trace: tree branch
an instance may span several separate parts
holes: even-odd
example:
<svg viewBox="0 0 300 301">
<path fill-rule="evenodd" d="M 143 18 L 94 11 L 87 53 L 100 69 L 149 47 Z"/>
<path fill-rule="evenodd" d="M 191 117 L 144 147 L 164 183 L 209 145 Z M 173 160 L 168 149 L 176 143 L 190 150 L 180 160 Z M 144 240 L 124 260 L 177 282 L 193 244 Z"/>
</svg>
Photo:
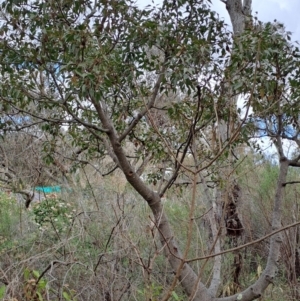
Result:
<svg viewBox="0 0 300 301">
<path fill-rule="evenodd" d="M 203 260 L 211 258 L 228 253 L 234 252 L 236 251 L 260 242 L 276 234 L 293 227 L 300 225 L 300 221 L 299 221 L 281 228 L 266 235 L 260 238 L 242 245 L 222 251 L 218 253 L 212 254 L 206 256 L 198 257 L 187 260 L 188 263 L 200 260 Z"/>
<path fill-rule="evenodd" d="M 281 185 L 284 187 L 289 184 L 299 184 L 300 182 L 300 181 L 289 181 L 291 182 L 286 182 Z M 299 164 L 299 166 L 300 166 L 300 165 Z"/>
<path fill-rule="evenodd" d="M 154 86 L 151 99 L 144 109 L 138 113 L 134 120 L 131 123 L 128 128 L 124 130 L 124 131 L 119 137 L 119 142 L 122 142 L 130 132 L 138 123 L 142 118 L 144 116 L 145 116 L 154 105 L 158 94 L 161 83 L 165 75 L 165 68 L 166 70 L 165 64 L 164 64 L 161 72 L 157 79 L 157 80 Z"/>
</svg>

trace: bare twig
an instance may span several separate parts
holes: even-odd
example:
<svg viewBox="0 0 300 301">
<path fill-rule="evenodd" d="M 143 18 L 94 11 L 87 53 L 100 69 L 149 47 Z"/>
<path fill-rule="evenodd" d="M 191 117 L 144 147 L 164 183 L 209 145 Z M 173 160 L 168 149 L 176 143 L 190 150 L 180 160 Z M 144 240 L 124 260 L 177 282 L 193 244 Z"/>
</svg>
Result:
<svg viewBox="0 0 300 301">
<path fill-rule="evenodd" d="M 245 244 L 241 245 L 237 247 L 228 249 L 220 252 L 219 253 L 211 254 L 206 256 L 193 258 L 186 261 L 188 263 L 200 260 L 202 260 L 210 258 L 228 253 L 230 253 L 244 248 L 249 246 L 260 242 L 280 232 L 293 227 L 300 225 L 300 221 L 295 223 L 294 223 L 279 229 L 268 234 L 260 238 Z"/>
</svg>

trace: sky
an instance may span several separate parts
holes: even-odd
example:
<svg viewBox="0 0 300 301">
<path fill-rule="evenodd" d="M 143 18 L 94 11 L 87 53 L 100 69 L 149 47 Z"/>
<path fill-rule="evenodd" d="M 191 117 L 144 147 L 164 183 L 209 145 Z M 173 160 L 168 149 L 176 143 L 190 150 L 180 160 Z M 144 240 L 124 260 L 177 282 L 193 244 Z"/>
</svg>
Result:
<svg viewBox="0 0 300 301">
<path fill-rule="evenodd" d="M 300 0 L 252 0 L 252 9 L 253 15 L 257 15 L 258 19 L 264 22 L 271 22 L 275 20 L 285 24 L 287 31 L 293 32 L 292 40 L 296 41 L 300 41 Z M 230 24 L 230 20 L 224 4 L 221 0 L 212 0 L 212 9 L 216 11 L 219 15 L 219 16 L 225 20 L 227 24 Z M 152 2 L 151 0 L 137 0 L 137 3 L 142 7 Z M 156 3 L 162 2 L 159 0 L 153 1 Z"/>
</svg>

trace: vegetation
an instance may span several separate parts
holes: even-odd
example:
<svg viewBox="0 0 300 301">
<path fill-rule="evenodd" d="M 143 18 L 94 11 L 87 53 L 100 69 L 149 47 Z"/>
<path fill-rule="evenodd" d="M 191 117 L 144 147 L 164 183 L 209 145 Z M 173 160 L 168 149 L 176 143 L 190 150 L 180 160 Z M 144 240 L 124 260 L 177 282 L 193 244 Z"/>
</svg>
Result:
<svg viewBox="0 0 300 301">
<path fill-rule="evenodd" d="M 300 275 L 299 240 L 299 173 L 296 168 L 300 167 L 299 80 L 299 48 L 291 42 L 291 37 L 278 22 L 264 24 L 251 15 L 251 0 L 224 0 L 232 22 L 232 33 L 211 9 L 209 0 L 162 1 L 161 5 L 140 8 L 132 0 L 112 1 L 24 1 L 6 1 L 1 4 L 0 105 L 1 146 L 0 195 L 1 236 L 0 297 L 6 300 L 153 300 L 250 301 L 259 298 L 263 300 L 300 300 L 298 279 Z M 61 193 L 36 195 L 35 186 L 61 185 Z M 269 142 L 277 149 L 277 160 L 267 160 L 260 141 Z"/>
</svg>

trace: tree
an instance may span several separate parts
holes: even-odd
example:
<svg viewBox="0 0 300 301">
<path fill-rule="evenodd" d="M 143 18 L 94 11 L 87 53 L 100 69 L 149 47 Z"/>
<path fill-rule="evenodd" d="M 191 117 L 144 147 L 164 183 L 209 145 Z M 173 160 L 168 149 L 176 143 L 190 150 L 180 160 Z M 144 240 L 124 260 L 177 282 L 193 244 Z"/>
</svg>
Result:
<svg viewBox="0 0 300 301">
<path fill-rule="evenodd" d="M 249 137 L 258 133 L 270 136 L 278 150 L 280 166 L 277 189 L 274 201 L 273 230 L 277 232 L 281 227 L 280 211 L 288 166 L 298 166 L 300 157 L 289 159 L 284 154 L 282 139 L 291 139 L 299 145 L 298 92 L 298 58 L 299 50 L 288 42 L 289 36 L 279 33 L 271 24 L 263 26 L 251 18 L 251 1 L 230 0 L 224 1 L 232 21 L 234 36 L 211 10 L 208 1 L 164 1 L 160 7 L 138 8 L 133 1 L 42 1 L 7 1 L 2 4 L 1 49 L 1 111 L 5 115 L 17 114 L 26 118 L 26 127 L 39 124 L 40 130 L 52 134 L 51 143 L 71 137 L 74 146 L 87 152 L 89 156 L 110 156 L 116 167 L 122 171 L 128 182 L 150 207 L 163 250 L 175 275 L 164 300 L 168 300 L 178 280 L 191 300 L 253 300 L 259 297 L 275 276 L 281 238 L 278 232 L 271 237 L 270 251 L 266 268 L 257 281 L 245 290 L 229 297 L 216 298 L 220 283 L 221 256 L 221 243 L 217 221 L 225 218 L 220 201 L 210 217 L 210 225 L 215 243 L 211 246 L 216 254 L 209 254 L 215 261 L 212 281 L 208 289 L 193 269 L 191 263 L 200 258 L 189 258 L 189 248 L 191 243 L 196 202 L 196 188 L 199 181 L 204 187 L 203 196 L 209 206 L 222 198 L 227 187 L 224 177 L 217 175 L 225 171 L 230 174 L 239 159 L 233 157 L 233 150 L 237 145 L 248 142 Z M 186 248 L 181 250 L 163 208 L 161 199 L 167 190 L 181 181 L 187 181 L 192 188 Z M 141 178 L 145 165 L 151 166 L 153 185 L 159 180 L 163 180 L 163 174 L 167 169 L 172 171 L 170 178 L 162 183 L 158 192 Z M 236 108 L 237 95 L 243 95 L 247 114 L 241 119 Z M 207 181 L 212 181 L 216 188 L 212 194 L 208 189 Z M 3 131 L 10 124 L 2 122 Z M 249 108 L 253 106 L 253 114 L 249 115 Z M 62 134 L 63 127 L 67 130 L 67 135 Z"/>
</svg>

